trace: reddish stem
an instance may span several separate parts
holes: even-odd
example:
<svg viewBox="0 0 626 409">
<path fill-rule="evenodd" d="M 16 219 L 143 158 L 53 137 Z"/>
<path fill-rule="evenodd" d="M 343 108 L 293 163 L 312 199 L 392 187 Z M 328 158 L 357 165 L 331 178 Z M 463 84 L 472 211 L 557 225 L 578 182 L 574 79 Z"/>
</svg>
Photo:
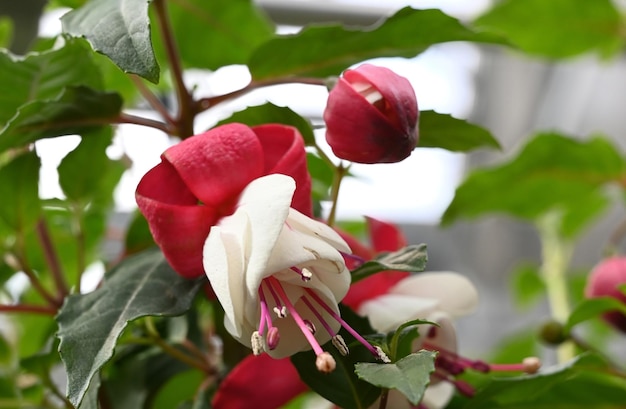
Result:
<svg viewBox="0 0 626 409">
<path fill-rule="evenodd" d="M 7 313 L 31 313 L 36 314 L 49 315 L 53 316 L 57 314 L 57 310 L 54 308 L 46 306 L 31 305 L 23 304 L 16 305 L 0 305 L 0 312 Z"/>
</svg>

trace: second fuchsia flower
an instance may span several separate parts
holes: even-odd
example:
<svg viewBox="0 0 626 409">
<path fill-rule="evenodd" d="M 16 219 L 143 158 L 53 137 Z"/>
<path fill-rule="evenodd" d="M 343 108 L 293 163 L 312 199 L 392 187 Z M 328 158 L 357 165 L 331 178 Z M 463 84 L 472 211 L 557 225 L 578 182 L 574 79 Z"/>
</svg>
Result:
<svg viewBox="0 0 626 409">
<path fill-rule="evenodd" d="M 419 114 L 416 96 L 410 82 L 387 68 L 364 64 L 356 68 L 346 70 L 330 92 L 324 114 L 326 125 L 326 139 L 337 157 L 354 162 L 371 164 L 399 162 L 409 156 L 418 143 L 418 122 Z"/>
<path fill-rule="evenodd" d="M 590 298 L 607 296 L 612 297 L 626 305 L 626 295 L 620 290 L 620 286 L 626 285 L 626 257 L 622 256 L 616 256 L 604 260 L 593 269 L 589 277 L 585 291 L 586 297 Z M 618 311 L 611 311 L 604 314 L 604 319 L 609 323 L 622 332 L 626 333 L 626 315 Z"/>
</svg>

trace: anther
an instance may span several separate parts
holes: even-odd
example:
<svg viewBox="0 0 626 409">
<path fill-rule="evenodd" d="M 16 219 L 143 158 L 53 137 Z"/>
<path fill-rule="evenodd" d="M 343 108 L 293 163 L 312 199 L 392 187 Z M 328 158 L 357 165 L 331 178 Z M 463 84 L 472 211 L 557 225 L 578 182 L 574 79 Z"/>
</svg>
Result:
<svg viewBox="0 0 626 409">
<path fill-rule="evenodd" d="M 316 328 L 314 324 L 310 321 L 306 319 L 303 320 L 303 321 L 305 325 L 312 334 L 315 334 L 316 332 Z"/>
<path fill-rule="evenodd" d="M 280 340 L 280 335 L 277 327 L 271 327 L 268 331 L 266 338 L 267 346 L 269 350 L 273 350 L 277 347 Z"/>
<path fill-rule="evenodd" d="M 541 366 L 541 362 L 539 358 L 537 357 L 528 357 L 523 359 L 522 364 L 524 368 L 524 372 L 528 373 L 529 374 L 533 374 L 537 372 L 540 368 Z"/>
<path fill-rule="evenodd" d="M 293 266 L 294 267 L 290 267 L 290 269 L 300 275 L 302 282 L 306 282 L 310 281 L 313 275 L 312 274 L 308 269 L 301 269 L 297 267 Z"/>
<path fill-rule="evenodd" d="M 336 362 L 330 353 L 326 352 L 317 355 L 316 362 L 316 366 L 319 371 L 323 373 L 329 373 L 333 371 L 336 367 Z"/>
<path fill-rule="evenodd" d="M 378 359 L 385 363 L 390 363 L 391 361 L 389 358 L 382 349 L 378 346 L 374 346 L 375 351 L 376 349 L 377 357 Z"/>
<path fill-rule="evenodd" d="M 285 318 L 287 315 L 287 310 L 285 306 L 281 305 L 282 306 L 277 306 L 273 308 L 273 310 L 276 314 L 278 318 Z"/>
<path fill-rule="evenodd" d="M 338 334 L 332 337 L 332 343 L 335 348 L 344 356 L 348 355 L 349 354 L 349 350 L 347 345 L 345 341 L 341 335 Z"/>
<path fill-rule="evenodd" d="M 263 351 L 263 339 L 261 335 L 260 335 L 258 331 L 254 331 L 252 334 L 251 339 L 251 347 L 254 355 L 256 356 L 260 355 Z"/>
</svg>

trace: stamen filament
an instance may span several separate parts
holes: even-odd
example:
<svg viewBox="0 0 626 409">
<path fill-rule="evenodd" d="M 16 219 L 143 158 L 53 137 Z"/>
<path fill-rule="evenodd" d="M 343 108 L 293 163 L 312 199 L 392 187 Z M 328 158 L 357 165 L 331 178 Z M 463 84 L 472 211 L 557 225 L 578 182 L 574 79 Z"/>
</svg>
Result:
<svg viewBox="0 0 626 409">
<path fill-rule="evenodd" d="M 349 253 L 341 252 L 340 253 L 346 262 L 349 260 L 353 261 L 355 264 L 350 267 L 355 268 L 356 268 L 365 263 L 366 261 L 365 259 L 357 255 Z"/>
<path fill-rule="evenodd" d="M 266 301 L 265 295 L 261 287 L 259 287 L 259 292 L 258 290 L 260 302 L 261 315 L 258 330 L 259 335 L 263 335 L 265 330 L 266 324 L 268 329 L 273 327 L 271 316 L 269 312 L 269 308 Z"/>
<path fill-rule="evenodd" d="M 331 337 L 335 336 L 337 334 L 336 333 L 324 319 L 317 309 L 311 304 L 310 300 L 306 297 L 301 297 L 302 300 L 316 317 Z"/>
<path fill-rule="evenodd" d="M 275 289 L 293 318 L 301 330 L 301 331 L 313 349 L 316 355 L 322 355 L 324 352 L 314 336 L 309 330 L 304 321 L 291 303 L 288 297 L 279 281 L 271 276 L 267 278 L 268 282 L 268 286 L 271 290 L 275 284 Z"/>
<path fill-rule="evenodd" d="M 269 290 L 276 305 L 273 309 L 273 310 L 279 318 L 284 318 L 286 315 L 286 311 L 274 289 L 272 286 L 266 283 Z"/>
<path fill-rule="evenodd" d="M 348 325 L 348 323 L 344 320 L 331 308 L 312 290 L 308 288 L 305 288 L 305 291 L 324 309 L 336 320 L 352 335 L 370 351 L 376 358 L 381 358 L 379 351 L 375 348 L 367 341 L 356 331 Z"/>
</svg>

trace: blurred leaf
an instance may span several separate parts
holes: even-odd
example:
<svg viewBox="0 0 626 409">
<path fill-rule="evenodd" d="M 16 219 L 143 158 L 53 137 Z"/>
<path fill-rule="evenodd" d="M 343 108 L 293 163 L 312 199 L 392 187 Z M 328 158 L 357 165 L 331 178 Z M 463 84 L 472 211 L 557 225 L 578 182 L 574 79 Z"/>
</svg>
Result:
<svg viewBox="0 0 626 409">
<path fill-rule="evenodd" d="M 197 370 L 190 370 L 180 373 L 170 378 L 160 389 L 153 400 L 151 409 L 169 409 L 178 407 L 181 402 L 188 400 L 192 400 L 203 380 L 205 375 L 201 372 Z"/>
<path fill-rule="evenodd" d="M 543 295 L 545 290 L 545 285 L 542 279 L 537 266 L 530 264 L 525 264 L 517 267 L 512 273 L 510 282 L 513 296 L 516 303 L 519 307 L 529 307 Z"/>
<path fill-rule="evenodd" d="M 68 397 L 74 405 L 80 404 L 92 378 L 98 371 L 112 356 L 118 338 L 129 321 L 148 315 L 179 315 L 188 310 L 202 281 L 185 280 L 172 270 L 159 251 L 154 250 L 145 252 L 125 260 L 112 271 L 99 289 L 86 295 L 72 295 L 67 299 L 58 316 L 60 345 L 59 350 L 68 374 Z"/>
<path fill-rule="evenodd" d="M 463 120 L 455 118 L 447 114 L 441 114 L 434 111 L 420 111 L 419 126 L 419 138 L 418 147 L 424 148 L 429 147 L 434 147 L 456 152 L 465 152 L 480 148 L 490 148 L 501 149 L 498 142 L 486 129 Z"/>
<path fill-rule="evenodd" d="M 37 223 L 41 210 L 38 190 L 40 163 L 39 157 L 33 152 L 29 152 L 16 157 L 7 164 L 0 168 L 0 196 L 2 199 L 0 202 L 0 218 L 2 218 L 5 224 L 16 232 L 25 233 Z"/>
<path fill-rule="evenodd" d="M 125 72 L 139 75 L 154 83 L 158 83 L 160 71 L 153 51 L 150 34 L 150 21 L 148 15 L 149 0 L 91 0 L 81 7 L 66 14 L 61 18 L 64 32 L 74 36 L 86 38 L 94 50 L 107 56 Z"/>
<path fill-rule="evenodd" d="M 587 299 L 578 304 L 571 313 L 565 326 L 565 330 L 569 331 L 573 327 L 578 324 L 585 321 L 599 316 L 610 311 L 618 311 L 626 315 L 626 304 L 612 297 L 599 297 L 597 298 Z"/>
<path fill-rule="evenodd" d="M 307 153 L 307 168 L 311 176 L 312 182 L 312 195 L 314 199 L 319 201 L 326 200 L 333 182 L 334 172 L 333 168 L 325 161 L 318 156 L 312 153 Z"/>
<path fill-rule="evenodd" d="M 368 261 L 352 271 L 352 284 L 371 275 L 379 272 L 388 270 L 414 272 L 419 272 L 424 271 L 428 258 L 426 250 L 427 244 L 420 244 L 418 245 L 411 245 L 394 252 L 381 254 L 376 259 Z"/>
<path fill-rule="evenodd" d="M 177 43 L 181 59 L 187 68 L 203 68 L 214 70 L 226 65 L 247 63 L 252 52 L 262 43 L 273 36 L 274 29 L 269 21 L 251 0 L 175 0 L 167 2 L 173 30 L 173 35 Z M 161 40 L 159 35 L 155 40 L 155 46 L 159 56 L 163 55 Z"/>
<path fill-rule="evenodd" d="M 336 370 L 326 375 L 317 370 L 315 363 L 316 357 L 313 351 L 300 352 L 292 356 L 291 360 L 303 381 L 315 392 L 344 409 L 366 409 L 380 396 L 380 389 L 358 378 L 354 371 L 354 367 L 357 362 L 372 362 L 376 360 L 368 350 L 342 327 L 339 333 L 344 339 L 351 352 L 345 356 L 341 355 L 330 341 L 323 346 L 324 350 L 331 353 L 337 364 Z M 354 330 L 363 335 L 374 333 L 367 318 L 358 316 L 346 306 L 340 305 L 341 316 Z"/>
<path fill-rule="evenodd" d="M 261 125 L 271 123 L 277 123 L 292 126 L 298 129 L 303 138 L 306 145 L 311 146 L 315 145 L 315 140 L 312 128 L 310 122 L 289 108 L 275 105 L 271 103 L 257 106 L 249 107 L 242 111 L 236 112 L 230 117 L 219 122 L 217 126 L 227 123 L 237 122 L 252 126 Z"/>
<path fill-rule="evenodd" d="M 430 45 L 452 41 L 501 42 L 499 38 L 490 34 L 478 33 L 462 25 L 458 20 L 446 15 L 439 10 L 417 10 L 406 7 L 384 21 L 366 29 L 348 29 L 339 25 L 311 26 L 305 28 L 297 34 L 280 36 L 266 42 L 255 51 L 249 63 L 250 70 L 255 81 L 290 75 L 322 77 L 337 75 L 343 70 L 354 64 L 376 57 L 412 57 L 426 50 Z"/>
<path fill-rule="evenodd" d="M 13 23 L 11 19 L 5 16 L 0 16 L 0 48 L 4 48 L 8 49 L 11 43 L 14 30 Z"/>
<path fill-rule="evenodd" d="M 612 374 L 612 369 L 595 355 L 585 354 L 577 357 L 566 364 L 546 369 L 542 373 L 511 378 L 496 378 L 484 388 L 480 389 L 474 397 L 468 401 L 467 409 L 490 408 L 510 409 L 563 408 L 579 409 L 588 408 L 616 409 L 621 408 L 626 400 L 626 383 L 624 379 Z"/>
<path fill-rule="evenodd" d="M 20 147 L 40 139 L 65 135 L 85 133 L 114 122 L 121 111 L 122 101 L 118 94 L 101 92 L 81 86 L 66 88 L 60 96 L 53 100 L 31 102 L 22 106 L 17 113 L 0 132 L 0 152 L 10 148 Z"/>
<path fill-rule="evenodd" d="M 138 211 L 134 211 L 130 224 L 126 233 L 125 242 L 125 255 L 131 255 L 150 248 L 156 246 L 154 239 L 150 231 L 148 223 L 144 216 Z"/>
<path fill-rule="evenodd" d="M 539 339 L 537 335 L 536 329 L 524 329 L 500 339 L 490 354 L 489 361 L 495 363 L 509 364 L 513 362 L 522 362 L 525 357 L 538 356 L 540 352 L 539 343 Z"/>
<path fill-rule="evenodd" d="M 30 54 L 23 58 L 19 58 L 10 54 L 5 50 L 0 50 L 0 87 L 3 91 L 0 100 L 0 126 L 4 125 L 7 121 L 15 115 L 19 107 L 29 102 L 54 99 L 68 86 L 82 85 L 99 90 L 102 86 L 101 75 L 93 60 L 91 51 L 79 41 L 69 41 L 61 48 L 40 53 Z"/>
<path fill-rule="evenodd" d="M 599 211 L 606 202 L 602 189 L 607 183 L 623 181 L 626 177 L 626 168 L 624 160 L 607 140 L 597 137 L 584 141 L 578 141 L 562 135 L 551 133 L 537 134 L 529 141 L 519 154 L 507 163 L 487 169 L 476 170 L 467 178 L 457 190 L 454 198 L 442 218 L 442 224 L 448 225 L 460 218 L 471 218 L 495 212 L 507 214 L 534 222 L 551 211 L 559 211 L 562 215 L 559 232 L 567 236 L 573 236 Z"/>
<path fill-rule="evenodd" d="M 416 405 L 420 402 L 427 387 L 430 382 L 430 375 L 435 369 L 434 360 L 435 362 L 436 352 L 423 350 L 416 353 L 411 354 L 394 363 L 357 363 L 355 367 L 355 371 L 359 378 L 377 386 L 390 389 L 396 389 L 406 396 L 411 403 Z"/>
<path fill-rule="evenodd" d="M 619 12 L 611 0 L 596 0 L 592 1 L 582 0 L 527 0 L 521 1 L 507 0 L 498 3 L 484 15 L 477 19 L 475 26 L 503 35 L 525 52 L 553 58 L 564 58 L 587 52 L 597 51 L 604 55 L 616 53 L 623 44 L 623 25 Z"/>
</svg>

